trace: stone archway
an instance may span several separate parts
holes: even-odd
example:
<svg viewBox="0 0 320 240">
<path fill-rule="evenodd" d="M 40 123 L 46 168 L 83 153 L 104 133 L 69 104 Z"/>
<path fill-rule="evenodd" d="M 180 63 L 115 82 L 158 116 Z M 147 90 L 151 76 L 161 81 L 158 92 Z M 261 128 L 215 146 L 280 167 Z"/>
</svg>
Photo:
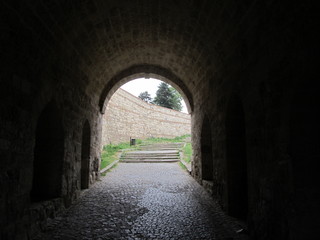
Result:
<svg viewBox="0 0 320 240">
<path fill-rule="evenodd" d="M 89 186 L 90 165 L 90 152 L 91 138 L 91 134 L 90 125 L 88 121 L 89 120 L 86 120 L 83 126 L 82 132 L 82 136 L 81 155 L 81 189 L 87 189 Z"/>
<path fill-rule="evenodd" d="M 248 183 L 247 168 L 246 145 L 246 139 L 245 118 L 242 103 L 239 97 L 233 96 L 230 100 L 227 111 L 226 122 L 226 138 L 227 178 L 227 204 L 228 214 L 235 217 L 245 220 L 247 219 L 248 205 Z"/>
<path fill-rule="evenodd" d="M 36 129 L 36 135 L 34 152 L 33 173 L 33 178 L 31 194 L 31 200 L 35 202 L 55 198 L 61 196 L 62 174 L 62 168 L 64 157 L 64 132 L 59 111 L 54 102 L 50 102 L 42 112 L 39 118 Z"/>
</svg>

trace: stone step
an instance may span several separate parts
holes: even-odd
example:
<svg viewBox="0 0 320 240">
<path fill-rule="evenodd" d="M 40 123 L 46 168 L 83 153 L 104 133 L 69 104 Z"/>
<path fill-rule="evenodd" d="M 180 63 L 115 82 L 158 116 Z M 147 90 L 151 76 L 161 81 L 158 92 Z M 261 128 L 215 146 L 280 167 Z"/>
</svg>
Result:
<svg viewBox="0 0 320 240">
<path fill-rule="evenodd" d="M 165 156 L 169 156 L 173 157 L 175 156 L 179 156 L 178 152 L 177 154 L 140 154 L 136 153 L 138 154 L 124 154 L 121 156 L 126 157 L 141 157 L 139 156 L 146 157 L 155 157 L 160 156 L 158 157 Z"/>
<path fill-rule="evenodd" d="M 146 145 L 141 147 L 141 150 L 137 151 L 127 152 L 122 155 L 120 159 L 122 162 L 131 163 L 137 163 L 142 162 L 146 163 L 165 162 L 176 162 L 180 161 L 179 148 L 183 146 L 183 143 L 171 143 L 167 144 L 158 144 Z"/>
<path fill-rule="evenodd" d="M 166 154 L 164 153 L 170 154 L 179 152 L 179 151 L 175 149 L 176 150 L 154 150 L 146 151 L 148 150 L 134 151 L 129 151 L 125 153 L 139 153 L 142 154 L 140 153 L 144 154 L 142 153 L 149 154 L 158 154 L 156 153 Z"/>
<path fill-rule="evenodd" d="M 177 149 L 181 148 L 184 144 L 182 143 L 178 143 L 180 144 L 152 144 L 148 145 L 140 146 L 141 149 Z"/>
<path fill-rule="evenodd" d="M 122 160 L 126 159 L 130 160 L 131 159 L 149 159 L 151 160 L 156 159 L 160 160 L 171 159 L 179 159 L 179 157 L 177 156 L 159 156 L 155 157 L 145 156 L 129 157 L 125 156 L 120 158 Z"/>
<path fill-rule="evenodd" d="M 130 151 L 125 153 L 128 154 L 176 154 L 180 151 L 176 150 L 158 150 L 148 151 L 144 150 L 142 151 Z"/>
<path fill-rule="evenodd" d="M 169 159 L 161 160 L 157 159 L 153 160 L 147 159 L 142 160 L 138 159 L 132 159 L 130 160 L 125 159 L 121 160 L 121 162 L 130 163 L 155 163 L 170 162 L 177 162 L 180 160 L 178 159 Z"/>
<path fill-rule="evenodd" d="M 133 156 L 135 157 L 129 156 L 124 156 L 120 158 L 121 160 L 124 159 L 163 159 L 174 158 L 178 159 L 180 157 L 178 156 Z"/>
<path fill-rule="evenodd" d="M 140 146 L 140 149 L 144 150 L 147 149 L 171 149 L 176 150 L 174 149 L 179 149 L 182 147 L 174 146 Z"/>
<path fill-rule="evenodd" d="M 160 152 L 155 153 L 151 153 L 141 152 L 142 153 L 138 152 L 136 152 L 130 153 L 132 152 L 129 152 L 122 154 L 127 156 L 130 155 L 132 156 L 145 155 L 155 156 L 160 155 L 160 156 L 165 155 L 179 155 L 179 152 L 165 153 L 158 153 Z"/>
<path fill-rule="evenodd" d="M 142 154 L 137 153 L 133 154 L 124 154 L 120 157 L 132 157 L 130 158 L 139 157 L 178 157 L 180 156 L 179 153 L 169 154 L 159 154 L 161 153 L 153 154 Z"/>
</svg>

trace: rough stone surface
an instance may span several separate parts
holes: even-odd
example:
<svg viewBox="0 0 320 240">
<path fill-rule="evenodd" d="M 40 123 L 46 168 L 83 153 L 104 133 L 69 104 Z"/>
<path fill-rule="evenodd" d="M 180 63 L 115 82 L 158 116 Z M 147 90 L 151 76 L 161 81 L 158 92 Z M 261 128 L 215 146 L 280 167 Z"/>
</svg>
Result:
<svg viewBox="0 0 320 240">
<path fill-rule="evenodd" d="M 227 214 L 234 215 L 233 207 L 239 204 L 236 194 L 241 193 L 241 205 L 248 210 L 241 215 L 254 239 L 262 240 L 277 239 L 303 240 L 319 238 L 320 194 L 318 161 L 320 157 L 319 63 L 320 47 L 318 1 L 232 0 L 141 0 L 137 1 L 115 0 L 34 0 L 24 1 L 0 0 L 0 7 L 0 188 L 0 238 L 7 240 L 27 240 L 34 223 L 29 210 L 33 203 L 30 196 L 33 186 L 35 157 L 35 145 L 38 139 L 36 130 L 44 110 L 51 102 L 55 107 L 54 118 L 59 120 L 60 134 L 57 140 L 63 151 L 58 160 L 60 170 L 57 178 L 62 189 L 54 197 L 61 197 L 66 207 L 70 206 L 79 196 L 81 189 L 81 175 L 84 144 L 82 140 L 84 124 L 88 123 L 90 135 L 88 150 L 88 177 L 91 186 L 99 177 L 101 142 L 102 113 L 115 90 L 129 80 L 138 77 L 159 77 L 181 90 L 190 104 L 193 153 L 192 176 L 202 184 L 203 155 L 211 145 L 201 139 L 202 132 L 211 132 L 212 172 L 212 194 Z M 237 161 L 237 154 L 241 153 L 241 161 Z M 37 149 L 42 152 L 47 149 Z"/>
<path fill-rule="evenodd" d="M 141 139 L 145 139 L 151 137 L 157 137 L 172 138 L 192 133 L 191 132 L 191 118 L 189 114 L 184 113 L 152 104 L 149 104 L 134 96 L 120 88 L 114 94 L 107 104 L 106 111 L 103 117 L 102 138 L 102 145 L 111 144 L 115 144 L 123 142 L 129 142 L 130 138 Z"/>
<path fill-rule="evenodd" d="M 117 167 L 110 172 L 90 189 L 85 191 L 77 202 L 61 217 L 49 221 L 47 232 L 35 238 L 43 240 L 56 239 L 132 239 L 183 239 L 187 240 L 238 239 L 247 239 L 240 234 L 236 234 L 236 230 L 242 229 L 240 225 L 225 215 L 214 201 L 207 193 L 191 176 L 181 169 L 177 163 L 119 163 Z"/>
</svg>

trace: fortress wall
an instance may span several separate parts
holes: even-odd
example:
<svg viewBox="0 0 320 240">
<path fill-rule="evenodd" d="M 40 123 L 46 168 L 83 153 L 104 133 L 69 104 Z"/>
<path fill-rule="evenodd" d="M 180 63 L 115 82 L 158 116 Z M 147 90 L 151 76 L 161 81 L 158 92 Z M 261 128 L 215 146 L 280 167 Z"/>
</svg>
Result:
<svg viewBox="0 0 320 240">
<path fill-rule="evenodd" d="M 186 134 L 191 134 L 191 118 L 189 114 L 170 109 L 147 103 L 120 88 L 112 97 L 108 103 L 106 111 L 103 117 L 102 146 L 110 143 L 115 144 L 122 142 L 127 142 L 131 139 L 129 138 L 144 139 L 151 137 L 161 137 L 172 138 Z"/>
</svg>

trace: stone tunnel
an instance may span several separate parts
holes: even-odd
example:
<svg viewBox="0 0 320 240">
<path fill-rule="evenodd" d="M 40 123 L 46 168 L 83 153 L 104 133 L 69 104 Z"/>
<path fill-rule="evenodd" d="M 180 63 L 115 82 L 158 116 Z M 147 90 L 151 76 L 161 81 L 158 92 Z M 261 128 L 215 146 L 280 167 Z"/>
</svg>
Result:
<svg viewBox="0 0 320 240">
<path fill-rule="evenodd" d="M 159 0 L 116 1 L 110 0 L 82 0 L 74 1 L 46 0 L 20 1 L 2 0 L 0 4 L 1 33 L 0 42 L 1 63 L 0 80 L 0 239 L 29 239 L 34 228 L 39 226 L 39 210 L 35 205 L 40 202 L 47 202 L 47 214 L 52 216 L 73 204 L 77 200 L 82 189 L 90 188 L 99 178 L 102 118 L 108 101 L 114 92 L 123 84 L 138 77 L 153 77 L 169 83 L 180 91 L 187 103 L 192 120 L 192 144 L 194 151 L 192 169 L 192 176 L 200 183 L 210 187 L 211 193 L 227 214 L 246 222 L 251 239 L 315 239 L 319 237 L 319 203 L 318 164 L 320 148 L 319 139 L 319 95 L 316 83 L 319 79 L 318 61 L 319 55 L 319 38 L 318 13 L 312 1 L 257 1 Z"/>
</svg>

